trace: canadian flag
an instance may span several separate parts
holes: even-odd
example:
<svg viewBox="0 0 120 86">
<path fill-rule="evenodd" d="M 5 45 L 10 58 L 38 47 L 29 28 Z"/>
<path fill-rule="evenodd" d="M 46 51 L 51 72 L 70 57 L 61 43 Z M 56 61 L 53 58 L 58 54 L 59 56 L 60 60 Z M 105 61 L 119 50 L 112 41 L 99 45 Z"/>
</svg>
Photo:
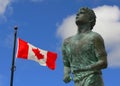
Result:
<svg viewBox="0 0 120 86">
<path fill-rule="evenodd" d="M 15 57 L 20 58 L 21 58 L 35 61 L 39 63 L 40 65 L 45 66 L 49 66 L 47 67 L 53 70 L 57 67 L 56 66 L 57 53 L 43 50 L 36 47 L 27 42 L 26 42 L 23 40 L 19 38 L 18 37 L 18 41 L 17 56 Z"/>
</svg>

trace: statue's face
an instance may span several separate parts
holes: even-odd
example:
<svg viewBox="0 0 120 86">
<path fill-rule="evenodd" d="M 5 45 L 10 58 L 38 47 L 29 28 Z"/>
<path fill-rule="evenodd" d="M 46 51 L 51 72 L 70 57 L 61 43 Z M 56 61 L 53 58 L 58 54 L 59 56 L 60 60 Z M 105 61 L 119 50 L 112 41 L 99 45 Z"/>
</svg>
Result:
<svg viewBox="0 0 120 86">
<path fill-rule="evenodd" d="M 89 17 L 88 13 L 84 10 L 81 9 L 81 11 L 80 9 L 76 15 L 76 24 L 78 25 L 85 24 L 89 22 Z"/>
</svg>

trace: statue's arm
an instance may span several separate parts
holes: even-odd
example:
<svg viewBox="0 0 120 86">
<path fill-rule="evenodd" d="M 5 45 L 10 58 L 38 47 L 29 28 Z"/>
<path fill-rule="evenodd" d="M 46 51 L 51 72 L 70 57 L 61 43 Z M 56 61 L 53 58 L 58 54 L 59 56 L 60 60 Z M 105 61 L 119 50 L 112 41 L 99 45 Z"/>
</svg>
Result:
<svg viewBox="0 0 120 86">
<path fill-rule="evenodd" d="M 64 76 L 63 81 L 66 83 L 70 82 L 72 78 L 71 77 L 70 75 L 71 71 L 70 67 L 70 63 L 68 59 L 67 50 L 66 48 L 67 42 L 65 41 L 62 46 L 62 54 L 63 58 L 64 70 Z"/>
<path fill-rule="evenodd" d="M 99 70 L 107 67 L 107 65 L 106 56 L 102 56 L 101 59 L 100 59 L 95 63 L 87 66 L 80 69 L 81 71 L 94 70 Z"/>
<path fill-rule="evenodd" d="M 105 48 L 104 42 L 103 38 L 99 35 L 95 36 L 95 37 L 93 41 L 94 41 L 95 54 L 98 60 L 95 64 L 91 64 L 91 69 L 102 69 L 107 67 L 107 54 Z"/>
</svg>

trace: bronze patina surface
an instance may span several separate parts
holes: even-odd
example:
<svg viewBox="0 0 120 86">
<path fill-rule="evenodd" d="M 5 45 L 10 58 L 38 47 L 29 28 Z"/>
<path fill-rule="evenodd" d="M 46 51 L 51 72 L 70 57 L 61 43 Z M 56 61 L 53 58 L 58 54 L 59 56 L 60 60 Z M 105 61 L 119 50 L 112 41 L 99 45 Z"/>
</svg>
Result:
<svg viewBox="0 0 120 86">
<path fill-rule="evenodd" d="M 77 34 L 68 38 L 64 40 L 62 47 L 62 52 L 64 67 L 64 77 L 63 79 L 65 83 L 67 83 L 71 81 L 72 79 L 73 78 L 75 85 L 76 86 L 104 86 L 101 69 L 103 69 L 107 67 L 107 55 L 104 44 L 104 41 L 100 34 L 97 33 L 92 31 L 93 28 L 96 22 L 96 16 L 93 10 L 90 9 L 86 7 L 82 8 L 81 8 L 76 15 L 76 22 L 75 20 L 77 27 L 78 25 L 78 30 Z M 71 77 L 71 72 L 73 75 L 73 77 Z"/>
</svg>

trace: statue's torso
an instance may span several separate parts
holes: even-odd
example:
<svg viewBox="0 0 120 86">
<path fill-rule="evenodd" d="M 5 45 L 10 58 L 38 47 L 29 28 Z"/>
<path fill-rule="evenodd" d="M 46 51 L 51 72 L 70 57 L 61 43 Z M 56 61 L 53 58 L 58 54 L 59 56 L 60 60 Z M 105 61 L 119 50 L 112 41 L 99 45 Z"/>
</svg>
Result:
<svg viewBox="0 0 120 86">
<path fill-rule="evenodd" d="M 67 49 L 69 60 L 71 64 L 71 66 L 77 66 L 75 67 L 79 66 L 78 67 L 82 66 L 86 66 L 93 63 L 97 61 L 97 59 L 95 55 L 94 48 L 94 39 L 93 41 L 94 37 L 93 35 L 92 37 L 92 32 L 89 33 L 81 34 L 74 36 L 70 38 L 68 43 L 66 47 L 67 47 Z"/>
<path fill-rule="evenodd" d="M 95 54 L 94 43 L 94 37 L 95 33 L 91 31 L 91 32 L 83 34 L 76 35 L 67 39 L 66 50 L 67 53 L 66 53 L 68 57 L 67 57 L 70 63 L 71 69 L 71 71 L 75 70 L 79 70 L 80 67 L 84 67 L 89 65 L 92 64 L 96 63 L 98 60 Z M 91 71 L 85 71 L 75 74 L 74 73 L 74 78 L 76 81 L 76 78 L 81 77 L 81 78 L 86 76 L 92 73 L 97 72 L 102 72 L 98 70 L 93 70 Z"/>
</svg>

